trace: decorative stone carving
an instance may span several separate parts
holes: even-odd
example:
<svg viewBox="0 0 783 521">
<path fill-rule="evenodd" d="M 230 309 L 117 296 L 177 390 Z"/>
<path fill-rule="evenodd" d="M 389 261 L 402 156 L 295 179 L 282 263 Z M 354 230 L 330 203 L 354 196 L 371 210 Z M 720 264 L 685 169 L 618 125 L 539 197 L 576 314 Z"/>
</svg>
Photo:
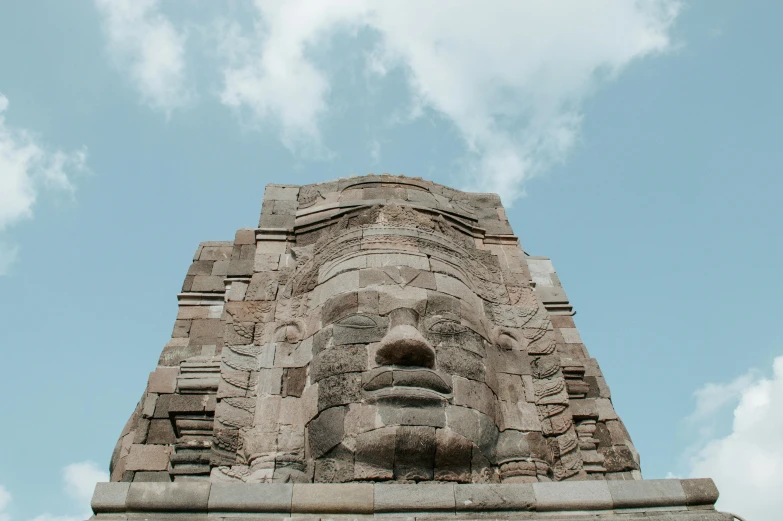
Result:
<svg viewBox="0 0 783 521">
<path fill-rule="evenodd" d="M 266 193 L 259 230 L 239 230 L 235 243 L 205 243 L 200 246 L 180 300 L 182 305 L 172 336 L 137 414 L 131 418 L 112 459 L 112 479 L 133 480 L 169 478 L 258 483 L 385 481 L 396 482 L 513 483 L 587 478 L 589 474 L 638 473 L 638 458 L 610 403 L 608 390 L 593 360 L 581 357 L 584 349 L 570 317 L 559 315 L 556 324 L 531 281 L 524 254 L 511 234 L 498 198 L 490 194 L 468 194 L 420 180 L 386 175 L 307 186 L 270 186 Z M 548 271 L 549 293 L 565 294 Z M 230 267 L 243 261 L 240 272 Z"/>
</svg>

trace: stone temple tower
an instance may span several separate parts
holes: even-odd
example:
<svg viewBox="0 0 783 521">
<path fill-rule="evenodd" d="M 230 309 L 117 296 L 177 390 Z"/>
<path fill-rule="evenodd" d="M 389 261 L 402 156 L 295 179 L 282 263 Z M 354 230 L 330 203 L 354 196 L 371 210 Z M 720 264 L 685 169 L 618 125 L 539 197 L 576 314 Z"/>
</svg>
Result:
<svg viewBox="0 0 783 521">
<path fill-rule="evenodd" d="M 613 406 L 609 390 L 595 359 L 591 358 L 574 324 L 572 307 L 548 258 L 527 255 L 514 235 L 497 194 L 465 193 L 414 177 L 371 175 L 312 185 L 267 185 L 258 227 L 238 229 L 234 241 L 200 243 L 186 275 L 171 340 L 166 343 L 142 397 L 123 430 L 111 458 L 111 483 L 98 485 L 92 504 L 98 520 L 157 515 L 181 519 L 226 517 L 363 516 L 534 518 L 558 511 L 563 516 L 591 515 L 591 519 L 731 520 L 713 508 L 718 493 L 711 480 L 642 480 L 637 450 Z"/>
</svg>

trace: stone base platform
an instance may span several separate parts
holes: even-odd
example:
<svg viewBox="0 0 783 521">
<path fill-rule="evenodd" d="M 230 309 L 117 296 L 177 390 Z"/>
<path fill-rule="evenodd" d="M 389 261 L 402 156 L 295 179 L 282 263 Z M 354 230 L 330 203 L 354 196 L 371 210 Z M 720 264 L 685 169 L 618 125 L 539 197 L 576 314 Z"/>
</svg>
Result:
<svg viewBox="0 0 783 521">
<path fill-rule="evenodd" d="M 411 521 L 419 519 L 456 520 L 482 519 L 574 521 L 733 521 L 733 516 L 713 509 L 719 493 L 711 479 L 561 482 L 522 484 L 397 484 L 365 483 L 327 484 L 261 484 L 190 482 L 170 482 L 98 483 L 92 500 L 93 520 L 218 520 L 229 519 L 263 521 L 384 518 Z"/>
</svg>

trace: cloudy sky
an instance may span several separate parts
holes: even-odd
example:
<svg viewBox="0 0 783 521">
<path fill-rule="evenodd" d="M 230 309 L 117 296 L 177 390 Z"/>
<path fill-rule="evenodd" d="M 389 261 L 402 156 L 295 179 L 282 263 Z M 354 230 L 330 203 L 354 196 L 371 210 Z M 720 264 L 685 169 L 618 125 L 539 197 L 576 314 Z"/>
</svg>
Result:
<svg viewBox="0 0 783 521">
<path fill-rule="evenodd" d="M 781 65 L 783 3 L 771 1 L 694 0 L 454 1 L 318 1 L 29 0 L 0 6 L 0 344 L 6 369 L 0 383 L 2 424 L 0 460 L 0 521 L 71 521 L 86 518 L 93 482 L 104 479 L 112 449 L 173 326 L 178 290 L 198 241 L 231 239 L 236 229 L 256 224 L 265 183 L 308 183 L 370 172 L 403 173 L 466 189 L 501 193 L 513 228 L 530 254 L 550 256 L 577 312 L 577 325 L 612 386 L 615 405 L 636 442 L 646 478 L 711 476 L 723 493 L 719 505 L 755 521 L 767 521 L 783 507 L 783 349 L 779 313 L 783 177 Z"/>
</svg>

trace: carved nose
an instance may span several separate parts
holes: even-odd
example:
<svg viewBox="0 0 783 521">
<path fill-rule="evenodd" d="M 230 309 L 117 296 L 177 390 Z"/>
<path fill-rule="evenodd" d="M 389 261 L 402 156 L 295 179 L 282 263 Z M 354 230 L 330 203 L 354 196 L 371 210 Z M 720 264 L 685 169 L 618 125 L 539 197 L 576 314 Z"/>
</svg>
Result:
<svg viewBox="0 0 783 521">
<path fill-rule="evenodd" d="M 401 308 L 391 311 L 390 316 L 390 327 L 385 337 L 381 340 L 381 344 L 376 354 L 376 362 L 380 365 L 396 365 L 434 368 L 435 351 L 417 329 L 418 316 L 414 310 Z"/>
</svg>

